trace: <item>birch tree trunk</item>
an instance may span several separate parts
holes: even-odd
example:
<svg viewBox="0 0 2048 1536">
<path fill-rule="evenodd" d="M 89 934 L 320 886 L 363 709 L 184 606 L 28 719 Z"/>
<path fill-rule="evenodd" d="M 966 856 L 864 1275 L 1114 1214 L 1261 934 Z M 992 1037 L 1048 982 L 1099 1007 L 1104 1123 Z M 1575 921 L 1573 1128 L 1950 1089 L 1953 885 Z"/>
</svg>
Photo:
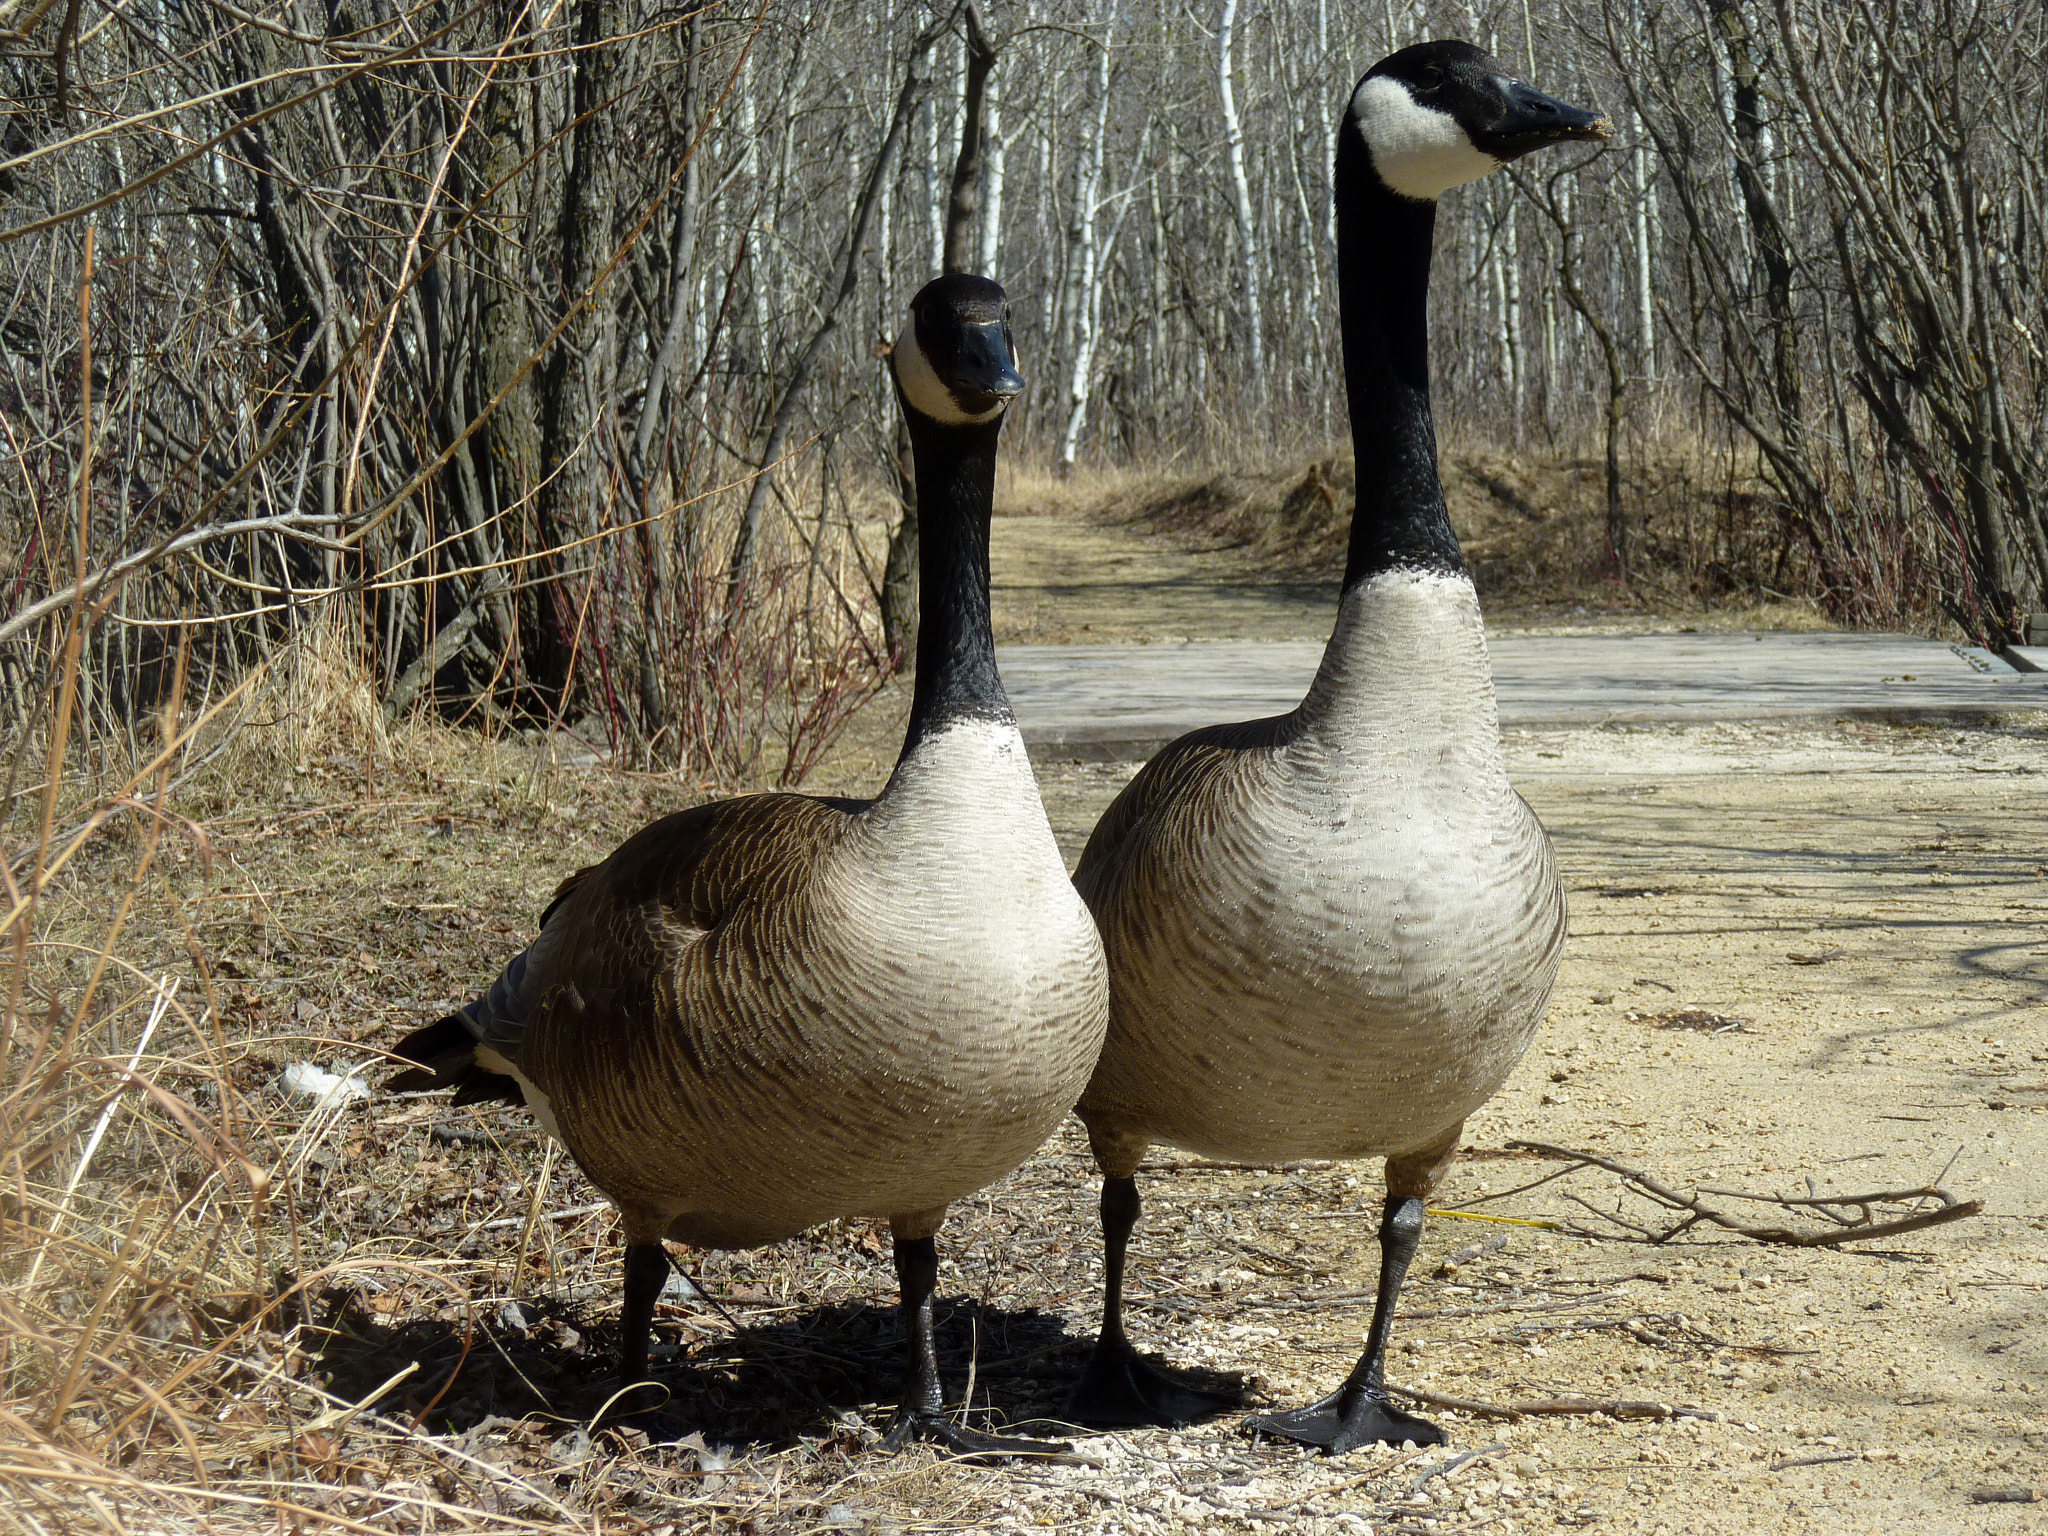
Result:
<svg viewBox="0 0 2048 1536">
<path fill-rule="evenodd" d="M 1510 366 L 1508 396 L 1510 419 L 1510 440 L 1517 448 L 1522 447 L 1529 391 L 1519 235 L 1518 203 L 1510 201 L 1502 233 L 1505 266 L 1504 321 Z"/>
<path fill-rule="evenodd" d="M 1218 80 L 1228 165 L 1240 244 L 1244 307 L 1248 332 L 1249 394 L 1255 406 L 1263 408 L 1266 396 L 1263 321 L 1259 288 L 1259 253 L 1251 196 L 1245 167 L 1244 134 L 1237 107 L 1233 79 L 1233 46 L 1238 0 L 1222 0 L 1218 32 Z"/>
<path fill-rule="evenodd" d="M 944 234 L 944 269 L 948 272 L 968 271 L 977 203 L 976 188 L 983 162 L 985 96 L 997 53 L 985 32 L 976 0 L 969 0 L 960 10 L 967 30 L 960 145 L 950 185 Z M 894 657 L 913 656 L 919 615 L 918 512 L 915 477 L 911 471 L 908 435 L 898 419 L 893 470 L 901 511 L 886 554 L 881 591 L 881 605 L 885 643 Z"/>
<path fill-rule="evenodd" d="M 1000 281 L 1003 218 L 1008 146 L 1001 129 L 1000 94 L 991 86 L 987 93 L 984 141 L 986 164 L 980 221 L 976 269 L 983 275 Z"/>
<path fill-rule="evenodd" d="M 1067 393 L 1067 419 L 1057 462 L 1059 474 L 1071 474 L 1086 421 L 1100 313 L 1101 264 L 1097 245 L 1099 195 L 1104 177 L 1114 28 L 1106 29 L 1091 78 L 1092 115 L 1077 169 L 1069 230 L 1074 278 L 1071 301 L 1075 335 Z"/>
<path fill-rule="evenodd" d="M 1653 238 L 1655 183 L 1648 142 L 1640 118 L 1631 112 L 1631 125 L 1636 142 L 1631 157 L 1633 203 L 1630 220 L 1634 246 L 1638 347 L 1641 371 L 1654 377 L 1657 371 L 1657 356 L 1654 297 Z"/>
</svg>

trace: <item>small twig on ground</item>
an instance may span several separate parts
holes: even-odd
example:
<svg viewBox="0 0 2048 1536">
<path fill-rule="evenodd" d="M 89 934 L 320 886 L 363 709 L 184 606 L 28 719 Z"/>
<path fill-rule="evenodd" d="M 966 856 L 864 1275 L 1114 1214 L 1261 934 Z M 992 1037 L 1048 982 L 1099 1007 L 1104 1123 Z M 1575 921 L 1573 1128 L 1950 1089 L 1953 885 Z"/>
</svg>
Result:
<svg viewBox="0 0 2048 1536">
<path fill-rule="evenodd" d="M 1687 1213 L 1674 1225 L 1660 1233 L 1571 1197 L 1602 1220 L 1640 1235 L 1619 1240 L 1664 1243 L 1703 1221 L 1754 1241 L 1801 1247 L 1823 1247 L 1908 1233 L 1972 1216 L 1983 1210 L 1981 1200 L 1961 1201 L 1934 1183 L 1917 1189 L 1813 1198 L 1770 1196 L 1704 1186 L 1689 1195 L 1671 1188 L 1653 1175 L 1599 1155 L 1533 1141 L 1513 1141 L 1509 1145 L 1603 1169 L 1618 1175 L 1629 1188 L 1668 1210 Z M 1752 1225 L 1709 1206 L 1699 1197 L 1706 1192 L 1818 1214 L 1836 1223 L 1834 1229 L 1810 1230 Z M 1890 1221 L 1874 1221 L 1872 1207 L 1930 1200 L 1940 1201 L 1939 1207 Z M 1615 1233 L 1572 1227 L 1576 1235 L 1615 1237 Z"/>
<path fill-rule="evenodd" d="M 1562 1416 L 1604 1414 L 1613 1419 L 1655 1419 L 1696 1418 L 1717 1422 L 1721 1417 L 1716 1411 L 1645 1400 L 1603 1399 L 1571 1395 L 1498 1404 L 1460 1398 L 1423 1389 L 1391 1386 L 1387 1390 L 1397 1395 L 1433 1406 L 1512 1421 L 1528 1416 Z"/>
<path fill-rule="evenodd" d="M 1411 1484 L 1411 1494 L 1420 1493 L 1428 1482 L 1439 1477 L 1446 1477 L 1479 1458 L 1507 1449 L 1504 1444 L 1496 1443 L 1453 1456 L 1424 1469 Z"/>
<path fill-rule="evenodd" d="M 1485 1193 L 1469 1199 L 1442 1206 L 1430 1214 L 1454 1214 L 1472 1206 L 1501 1199 L 1533 1189 L 1557 1179 L 1570 1176 L 1577 1169 L 1569 1167 L 1546 1174 L 1535 1180 L 1503 1190 Z"/>
<path fill-rule="evenodd" d="M 1313 1278 L 1328 1274 L 1327 1268 L 1317 1268 L 1241 1239 L 1229 1238 L 1231 1244 L 1246 1254 L 1282 1267 L 1293 1272 Z"/>
<path fill-rule="evenodd" d="M 556 1221 L 578 1219 L 600 1213 L 610 1208 L 609 1202 L 603 1201 L 540 1214 L 538 1219 L 544 1221 Z M 492 1219 L 479 1225 L 475 1230 L 481 1232 L 524 1227 L 529 1218 L 525 1216 Z"/>
<path fill-rule="evenodd" d="M 1549 1313 L 1583 1310 L 1602 1303 L 1627 1299 L 1622 1292 L 1604 1292 L 1557 1300 L 1544 1295 L 1536 1299 L 1476 1304 L 1469 1306 L 1422 1309 L 1412 1312 L 1404 1308 L 1398 1314 L 1403 1322 L 1470 1317 L 1507 1313 Z"/>
<path fill-rule="evenodd" d="M 1791 1459 L 1774 1462 L 1769 1469 L 1774 1472 L 1796 1468 L 1857 1461 L 1863 1459 L 1859 1453 L 1849 1453 L 1833 1455 Z"/>
<path fill-rule="evenodd" d="M 1450 1256 L 1448 1263 L 1462 1265 L 1504 1248 L 1509 1240 L 1505 1234 L 1499 1234 L 1458 1249 Z"/>
<path fill-rule="evenodd" d="M 1544 1230 L 1562 1230 L 1562 1224 L 1550 1219 L 1514 1217 L 1454 1208 L 1430 1209 L 1429 1214 L 1434 1217 L 1529 1227 Z"/>
<path fill-rule="evenodd" d="M 1359 1487 L 1367 1483 L 1389 1478 L 1403 1466 L 1427 1454 L 1427 1447 L 1406 1452 L 1391 1463 L 1347 1478 L 1339 1482 L 1314 1488 L 1282 1504 L 1268 1507 L 1265 1513 L 1270 1516 L 1279 1517 L 1300 1510 L 1303 1506 L 1320 1499 L 1326 1499 Z"/>
</svg>

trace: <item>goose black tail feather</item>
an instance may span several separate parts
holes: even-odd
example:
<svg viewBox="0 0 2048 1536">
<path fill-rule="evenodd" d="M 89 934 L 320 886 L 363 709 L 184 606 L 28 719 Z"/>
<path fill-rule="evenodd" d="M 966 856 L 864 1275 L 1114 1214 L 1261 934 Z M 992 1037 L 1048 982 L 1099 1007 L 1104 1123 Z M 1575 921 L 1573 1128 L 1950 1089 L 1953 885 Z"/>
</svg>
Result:
<svg viewBox="0 0 2048 1536">
<path fill-rule="evenodd" d="M 396 1055 L 418 1064 L 388 1080 L 383 1086 L 386 1092 L 428 1092 L 455 1087 L 455 1105 L 499 1101 L 517 1106 L 526 1102 L 515 1079 L 485 1070 L 475 1059 L 478 1040 L 475 1026 L 461 1013 L 452 1014 L 407 1035 L 393 1048 Z"/>
</svg>

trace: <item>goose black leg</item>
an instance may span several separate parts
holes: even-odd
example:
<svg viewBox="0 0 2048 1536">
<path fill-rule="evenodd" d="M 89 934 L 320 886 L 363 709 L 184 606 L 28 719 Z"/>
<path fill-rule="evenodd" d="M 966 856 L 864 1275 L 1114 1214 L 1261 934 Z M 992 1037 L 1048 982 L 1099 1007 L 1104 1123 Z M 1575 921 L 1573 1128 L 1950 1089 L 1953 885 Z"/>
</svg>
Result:
<svg viewBox="0 0 2048 1536">
<path fill-rule="evenodd" d="M 1313 1404 L 1290 1412 L 1258 1416 L 1246 1421 L 1247 1429 L 1317 1447 L 1332 1456 L 1368 1444 L 1413 1442 L 1420 1446 L 1444 1443 L 1447 1437 L 1440 1427 L 1391 1405 L 1384 1386 L 1384 1356 L 1397 1299 L 1422 1231 L 1424 1208 L 1420 1197 L 1389 1195 L 1379 1236 L 1382 1258 L 1373 1317 L 1363 1354 L 1339 1391 Z"/>
<path fill-rule="evenodd" d="M 670 1263 L 663 1244 L 658 1240 L 644 1244 L 628 1243 L 625 1250 L 620 1352 L 620 1392 L 605 1417 L 620 1416 L 648 1433 L 660 1435 L 670 1428 L 666 1420 L 654 1416 L 665 1394 L 649 1381 L 649 1356 L 654 1311 L 670 1272 Z"/>
<path fill-rule="evenodd" d="M 1072 1422 L 1103 1427 L 1150 1426 L 1177 1428 L 1238 1405 L 1237 1396 L 1203 1390 L 1141 1360 L 1128 1340 L 1122 1323 L 1122 1293 L 1128 1244 L 1142 1208 L 1134 1177 L 1105 1177 L 1100 1199 L 1105 1255 L 1105 1293 L 1103 1323 L 1084 1373 L 1063 1411 Z"/>
<path fill-rule="evenodd" d="M 657 1302 L 670 1273 L 670 1265 L 664 1246 L 659 1241 L 649 1244 L 627 1244 L 624 1265 L 624 1296 L 622 1309 L 621 1384 L 631 1386 L 647 1380 L 652 1323 Z"/>
<path fill-rule="evenodd" d="M 938 1443 L 957 1455 L 978 1457 L 1045 1456 L 1070 1452 L 1072 1446 L 1052 1442 L 987 1435 L 952 1423 L 945 1417 L 943 1394 L 938 1373 L 933 1326 L 933 1300 L 939 1271 L 934 1237 L 895 1239 L 894 1256 L 899 1282 L 908 1361 L 908 1380 L 895 1418 L 880 1447 L 891 1453 L 916 1440 Z"/>
</svg>

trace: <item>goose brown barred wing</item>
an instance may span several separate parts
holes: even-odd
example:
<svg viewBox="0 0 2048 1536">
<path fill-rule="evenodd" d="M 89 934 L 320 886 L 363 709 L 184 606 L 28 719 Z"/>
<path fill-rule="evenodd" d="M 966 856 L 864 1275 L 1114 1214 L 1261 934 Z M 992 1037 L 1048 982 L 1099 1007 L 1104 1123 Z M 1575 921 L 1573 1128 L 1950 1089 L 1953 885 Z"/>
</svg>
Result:
<svg viewBox="0 0 2048 1536">
<path fill-rule="evenodd" d="M 1099 898 L 1116 880 L 1132 849 L 1156 836 L 1148 823 L 1162 814 L 1180 820 L 1197 813 L 1215 787 L 1228 777 L 1243 753 L 1271 745 L 1283 732 L 1291 716 L 1278 717 L 1206 727 L 1180 736 L 1148 762 L 1102 814 L 1085 845 L 1074 874 L 1075 884 L 1100 919 L 1105 906 Z"/>
</svg>

